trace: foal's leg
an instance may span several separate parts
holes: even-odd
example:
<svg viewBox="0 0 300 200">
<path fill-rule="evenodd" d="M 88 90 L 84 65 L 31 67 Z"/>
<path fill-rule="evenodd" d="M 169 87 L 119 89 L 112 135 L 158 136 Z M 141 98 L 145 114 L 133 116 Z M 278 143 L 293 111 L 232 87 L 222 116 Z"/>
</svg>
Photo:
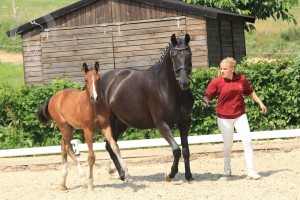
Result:
<svg viewBox="0 0 300 200">
<path fill-rule="evenodd" d="M 66 178 L 68 173 L 67 168 L 67 153 L 65 147 L 65 143 L 62 139 L 61 143 L 61 147 L 62 163 L 62 169 L 61 173 L 62 177 L 61 183 L 60 183 L 58 188 L 62 190 L 66 190 L 67 189 L 66 184 Z"/>
<path fill-rule="evenodd" d="M 71 146 L 71 141 L 73 137 L 74 128 L 69 125 L 70 124 L 64 123 L 66 124 L 57 123 L 58 126 L 62 133 L 63 141 L 61 142 L 62 154 L 62 162 L 63 166 L 62 171 L 62 180 L 60 186 L 61 189 L 67 189 L 65 185 L 66 181 L 67 173 L 68 175 L 67 168 L 67 155 L 68 155 L 73 159 L 81 176 L 85 176 L 84 170 L 83 170 L 78 161 L 73 151 L 72 144 Z"/>
<path fill-rule="evenodd" d="M 84 135 L 88 148 L 88 158 L 89 170 L 89 174 L 87 178 L 87 184 L 88 190 L 93 190 L 93 167 L 95 163 L 95 155 L 93 149 L 93 141 L 94 131 L 92 131 L 88 129 L 84 129 Z"/>
<path fill-rule="evenodd" d="M 190 154 L 188 142 L 188 136 L 189 128 L 191 123 L 191 119 L 190 119 L 185 123 L 179 124 L 178 127 L 180 131 L 181 142 L 182 148 L 182 152 L 184 160 L 185 170 L 185 176 L 186 180 L 190 181 L 193 180 L 192 174 L 190 168 L 190 162 L 189 157 L 190 159 Z"/>
<path fill-rule="evenodd" d="M 157 127 L 159 130 L 161 134 L 167 142 L 168 142 L 172 149 L 174 158 L 173 163 L 171 168 L 171 172 L 167 175 L 166 173 L 165 180 L 169 182 L 170 181 L 174 178 L 178 171 L 178 168 L 179 160 L 181 156 L 181 150 L 174 138 L 168 125 L 164 122 L 161 122 Z"/>
<path fill-rule="evenodd" d="M 124 177 L 122 177 L 120 178 L 126 182 L 131 182 L 133 181 L 131 177 L 128 172 L 128 170 L 125 163 L 124 163 L 122 158 L 121 155 L 120 150 L 118 146 L 118 145 L 113 137 L 111 127 L 109 126 L 106 127 L 101 129 L 101 130 L 104 135 L 106 139 L 109 144 L 110 147 L 117 158 L 119 165 L 120 163 L 121 170 L 122 172 L 120 174 L 124 173 Z"/>
<path fill-rule="evenodd" d="M 68 124 L 66 124 L 64 125 L 59 127 L 62 132 L 63 138 L 65 145 L 65 150 L 66 152 L 72 159 L 74 161 L 78 171 L 81 177 L 85 177 L 85 173 L 77 159 L 76 155 L 74 153 L 72 146 L 71 141 L 73 138 L 73 134 L 75 129 Z"/>
</svg>

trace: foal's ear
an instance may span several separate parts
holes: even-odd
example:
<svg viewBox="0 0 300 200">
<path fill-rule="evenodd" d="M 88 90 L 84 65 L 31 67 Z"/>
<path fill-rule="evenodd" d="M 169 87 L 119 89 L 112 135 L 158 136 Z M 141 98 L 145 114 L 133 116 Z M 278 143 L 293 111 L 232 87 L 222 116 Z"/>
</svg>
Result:
<svg viewBox="0 0 300 200">
<path fill-rule="evenodd" d="M 174 46 L 178 44 L 175 34 L 172 34 L 171 38 L 171 42 Z"/>
<path fill-rule="evenodd" d="M 86 63 L 83 63 L 83 67 L 82 68 L 86 74 L 89 70 L 89 69 Z"/>
<path fill-rule="evenodd" d="M 99 66 L 99 62 L 96 61 L 95 64 L 94 68 L 97 72 L 98 74 Z"/>
<path fill-rule="evenodd" d="M 187 32 L 185 36 L 185 41 L 186 45 L 188 45 L 190 41 L 190 36 Z"/>
</svg>

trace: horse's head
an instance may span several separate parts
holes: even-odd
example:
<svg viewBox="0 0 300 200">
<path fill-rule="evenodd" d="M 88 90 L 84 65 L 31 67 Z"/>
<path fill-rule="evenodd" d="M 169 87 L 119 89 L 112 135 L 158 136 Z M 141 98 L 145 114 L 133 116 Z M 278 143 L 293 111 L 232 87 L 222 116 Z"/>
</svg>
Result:
<svg viewBox="0 0 300 200">
<path fill-rule="evenodd" d="M 184 39 L 178 38 L 177 39 L 174 33 L 171 37 L 170 55 L 172 60 L 173 68 L 175 75 L 176 79 L 178 82 L 182 90 L 187 90 L 188 88 L 190 79 L 189 76 L 191 72 L 192 68 L 192 55 L 191 50 L 189 45 L 190 39 L 190 38 L 189 34 L 186 34 Z"/>
<path fill-rule="evenodd" d="M 91 102 L 97 102 L 98 100 L 98 82 L 100 79 L 100 77 L 98 73 L 99 69 L 99 63 L 97 62 L 95 62 L 95 65 L 93 69 L 91 71 L 88 67 L 86 63 L 83 64 L 83 69 L 85 73 L 85 80 L 86 82 L 85 89 L 88 91 Z"/>
</svg>

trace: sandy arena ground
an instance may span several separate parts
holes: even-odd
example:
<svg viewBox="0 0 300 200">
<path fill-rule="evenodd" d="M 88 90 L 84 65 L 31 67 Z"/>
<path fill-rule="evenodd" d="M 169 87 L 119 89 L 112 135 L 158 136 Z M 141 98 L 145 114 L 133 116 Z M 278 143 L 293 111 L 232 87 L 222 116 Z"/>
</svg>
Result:
<svg viewBox="0 0 300 200">
<path fill-rule="evenodd" d="M 227 178 L 222 175 L 223 171 L 222 144 L 190 145 L 191 157 L 191 169 L 195 180 L 191 182 L 185 181 L 183 161 L 181 160 L 179 167 L 179 172 L 172 182 L 164 182 L 164 175 L 171 168 L 172 160 L 170 148 L 160 148 L 125 150 L 121 151 L 130 173 L 134 180 L 134 183 L 123 183 L 116 174 L 108 175 L 107 168 L 109 161 L 107 152 L 96 152 L 96 165 L 94 169 L 94 192 L 89 192 L 83 186 L 84 180 L 79 176 L 73 163 L 69 160 L 69 174 L 67 181 L 68 190 L 62 191 L 57 189 L 60 178 L 60 155 L 10 158 L 0 158 L 0 199 L 20 199 L 24 200 L 41 199 L 70 199 L 74 200 L 93 199 L 162 199 L 195 199 L 232 200 L 238 199 L 291 200 L 300 199 L 300 138 L 284 140 L 254 141 L 255 157 L 255 166 L 262 176 L 261 180 L 250 180 L 246 179 L 245 164 L 241 141 L 234 143 L 232 158 L 232 177 Z M 82 165 L 87 173 L 86 153 L 81 153 L 79 159 L 83 160 Z"/>
</svg>

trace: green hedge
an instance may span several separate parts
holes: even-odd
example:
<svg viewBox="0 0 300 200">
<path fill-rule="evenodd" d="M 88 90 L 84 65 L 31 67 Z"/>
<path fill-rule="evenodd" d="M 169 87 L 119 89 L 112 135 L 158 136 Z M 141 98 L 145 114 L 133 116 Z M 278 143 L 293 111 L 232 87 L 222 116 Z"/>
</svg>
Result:
<svg viewBox="0 0 300 200">
<path fill-rule="evenodd" d="M 258 105 L 250 98 L 246 96 L 246 109 L 252 131 L 287 129 L 300 128 L 300 122 L 299 112 L 300 104 L 300 91 L 298 87 L 300 80 L 300 56 L 292 58 L 288 58 L 271 62 L 263 61 L 253 64 L 247 64 L 244 60 L 237 68 L 238 73 L 243 73 L 252 85 L 258 95 L 266 105 L 268 110 L 267 114 L 262 114 Z M 57 91 L 66 88 L 71 87 L 81 89 L 82 85 L 79 83 L 73 83 L 63 79 L 61 80 L 54 80 L 51 84 L 40 87 L 26 86 L 16 88 L 6 85 L 0 85 L 0 149 L 23 147 L 58 145 L 61 139 L 61 134 L 54 122 L 47 126 L 41 125 L 38 120 L 36 114 L 38 108 Z M 192 123 L 190 135 L 195 135 L 214 134 L 219 133 L 216 122 L 216 117 L 215 110 L 216 100 L 212 101 L 210 107 L 206 109 L 203 108 L 201 98 L 207 86 L 211 79 L 218 76 L 219 72 L 218 67 L 212 67 L 207 69 L 199 69 L 192 72 L 192 79 L 191 88 L 195 99 L 195 103 L 192 115 Z M 121 140 L 152 138 L 161 137 L 157 130 L 143 130 L 129 129 L 122 135 Z M 81 131 L 77 131 L 74 137 L 83 141 L 83 136 Z M 98 132 L 95 141 L 103 141 L 102 135 Z M 180 135 L 174 127 L 174 136 Z"/>
<path fill-rule="evenodd" d="M 271 62 L 265 61 L 261 61 L 254 64 L 249 64 L 244 61 L 239 65 L 237 65 L 237 72 L 244 74 L 262 101 L 263 101 L 267 108 L 267 114 L 262 114 L 258 105 L 249 97 L 245 97 L 246 106 L 246 110 L 252 132 L 253 131 L 274 130 L 300 128 L 300 122 L 299 112 L 300 104 L 300 92 L 299 88 L 300 78 L 300 56 L 293 58 L 288 58 Z M 193 82 L 192 87 L 194 96 L 196 100 L 192 118 L 193 118 L 193 123 L 191 129 L 191 134 L 194 135 L 215 133 L 219 133 L 216 122 L 215 104 L 217 103 L 215 99 L 207 110 L 201 106 L 201 98 L 208 84 L 212 78 L 218 76 L 220 70 L 216 67 L 202 70 L 197 70 L 193 75 Z"/>
</svg>

